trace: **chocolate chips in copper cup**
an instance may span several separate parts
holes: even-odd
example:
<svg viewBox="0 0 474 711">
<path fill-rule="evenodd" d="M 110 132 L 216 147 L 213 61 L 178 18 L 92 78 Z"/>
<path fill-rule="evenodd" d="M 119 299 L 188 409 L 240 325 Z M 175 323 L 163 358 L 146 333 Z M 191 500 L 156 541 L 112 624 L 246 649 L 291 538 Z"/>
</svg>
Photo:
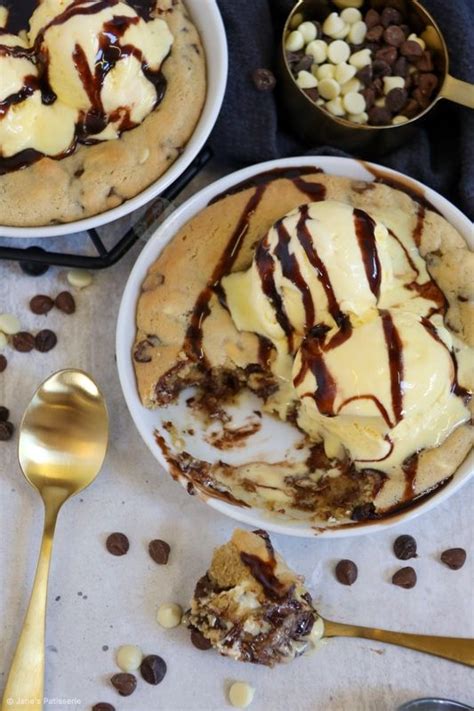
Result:
<svg viewBox="0 0 474 711">
<path fill-rule="evenodd" d="M 289 118 L 298 137 L 310 143 L 334 145 L 366 157 L 373 157 L 404 144 L 413 135 L 414 123 L 425 116 L 442 97 L 474 109 L 474 90 L 472 85 L 453 78 L 449 73 L 448 49 L 438 26 L 418 0 L 369 0 L 360 7 L 362 18 L 354 23 L 364 22 L 367 30 L 362 40 L 358 29 L 352 36 L 335 22 L 335 31 L 328 37 L 326 21 L 331 14 L 337 14 L 340 22 L 340 11 L 358 12 L 359 2 L 323 0 L 299 0 L 285 24 L 280 62 L 280 76 L 279 87 Z M 356 79 L 364 86 L 355 85 L 346 93 L 343 84 L 338 85 L 335 75 L 322 77 L 331 60 L 324 57 L 329 45 L 341 42 L 349 47 L 350 57 L 335 60 L 358 69 L 355 76 L 347 81 L 348 85 Z M 315 26 L 315 42 L 326 41 L 326 48 L 311 44 L 314 30 L 308 29 L 308 40 L 287 44 L 289 36 L 302 24 Z M 307 60 L 308 49 L 317 59 L 317 66 Z M 350 76 L 352 69 L 342 71 L 339 64 L 335 64 L 338 72 Z M 352 109 L 360 110 L 360 114 L 351 114 Z"/>
</svg>

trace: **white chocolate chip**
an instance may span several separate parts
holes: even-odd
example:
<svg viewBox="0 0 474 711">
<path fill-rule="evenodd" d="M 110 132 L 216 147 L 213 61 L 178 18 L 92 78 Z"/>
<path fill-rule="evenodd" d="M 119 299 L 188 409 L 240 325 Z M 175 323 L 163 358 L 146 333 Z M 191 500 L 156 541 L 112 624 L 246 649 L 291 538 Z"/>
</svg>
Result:
<svg viewBox="0 0 474 711">
<path fill-rule="evenodd" d="M 338 81 L 341 86 L 345 84 L 351 80 L 355 76 L 357 69 L 351 65 L 347 64 L 346 62 L 342 62 L 336 66 L 334 78 Z"/>
<path fill-rule="evenodd" d="M 426 45 L 424 40 L 420 37 L 419 37 L 414 33 L 413 33 L 408 36 L 408 40 L 411 41 L 417 42 L 421 47 L 424 51 L 426 49 Z"/>
<path fill-rule="evenodd" d="M 395 76 L 384 76 L 383 79 L 384 90 L 384 94 L 388 94 L 392 89 L 397 88 L 404 88 L 405 84 L 405 80 L 403 77 Z"/>
<path fill-rule="evenodd" d="M 343 29 L 338 32 L 333 33 L 332 35 L 332 39 L 343 39 L 348 36 L 351 27 L 348 23 L 344 23 L 344 25 Z"/>
<path fill-rule="evenodd" d="M 132 645 L 123 645 L 117 650 L 116 660 L 118 667 L 123 671 L 129 673 L 137 670 L 140 666 L 143 659 L 143 654 L 139 647 Z"/>
<path fill-rule="evenodd" d="M 71 285 L 80 289 L 86 288 L 91 284 L 92 280 L 92 275 L 89 271 L 82 269 L 72 269 L 67 274 L 67 280 Z"/>
<path fill-rule="evenodd" d="M 319 107 L 324 106 L 326 102 L 322 98 L 318 98 L 315 103 Z"/>
<path fill-rule="evenodd" d="M 367 31 L 367 25 L 361 20 L 351 25 L 351 28 L 348 37 L 349 42 L 355 45 L 359 45 L 364 41 Z"/>
<path fill-rule="evenodd" d="M 176 627 L 181 623 L 183 612 L 182 608 L 177 603 L 164 603 L 158 608 L 157 619 L 158 623 L 164 628 L 169 629 Z"/>
<path fill-rule="evenodd" d="M 346 8 L 358 8 L 362 7 L 364 0 L 333 0 L 335 6 L 336 5 L 339 9 Z"/>
<path fill-rule="evenodd" d="M 363 68 L 371 63 L 371 49 L 362 49 L 352 55 L 349 60 L 349 63 L 359 69 Z"/>
<path fill-rule="evenodd" d="M 360 11 L 354 7 L 346 7 L 340 14 L 341 19 L 346 23 L 351 24 L 351 25 L 362 20 L 362 15 Z"/>
<path fill-rule="evenodd" d="M 335 74 L 335 66 L 331 64 L 323 64 L 315 69 L 315 73 L 318 80 L 330 79 L 334 78 Z"/>
<path fill-rule="evenodd" d="M 392 122 L 393 125 L 399 125 L 407 122 L 408 120 L 408 118 L 406 116 L 402 115 L 397 115 L 393 117 Z"/>
<path fill-rule="evenodd" d="M 341 94 L 344 95 L 350 92 L 359 92 L 362 87 L 360 80 L 356 78 L 353 78 L 341 86 Z"/>
<path fill-rule="evenodd" d="M 6 314 L 0 314 L 0 331 L 8 335 L 13 335 L 17 333 L 21 330 L 21 325 L 19 319 L 13 314 L 4 313 Z"/>
<path fill-rule="evenodd" d="M 305 42 L 302 33 L 297 30 L 293 30 L 286 38 L 285 46 L 286 50 L 294 52 L 301 50 L 304 46 Z"/>
<path fill-rule="evenodd" d="M 311 644 L 316 646 L 324 636 L 324 621 L 319 616 L 314 623 L 310 633 L 309 637 Z"/>
<path fill-rule="evenodd" d="M 7 23 L 8 15 L 8 10 L 4 5 L 0 6 L 0 28 L 5 28 Z"/>
<path fill-rule="evenodd" d="M 359 114 L 350 114 L 347 116 L 348 120 L 354 123 L 360 124 L 364 124 L 368 122 L 368 114 L 365 112 L 363 112 Z"/>
<path fill-rule="evenodd" d="M 303 36 L 305 43 L 308 43 L 316 39 L 317 34 L 317 30 L 315 25 L 313 22 L 305 21 L 299 25 L 297 29 Z"/>
<path fill-rule="evenodd" d="M 234 682 L 229 689 L 229 700 L 232 706 L 239 708 L 247 708 L 253 700 L 255 692 L 255 689 L 246 682 Z"/>
<path fill-rule="evenodd" d="M 340 40 L 335 40 L 329 44 L 328 51 L 328 57 L 330 61 L 334 64 L 339 64 L 345 62 L 349 59 L 350 55 L 350 48 L 346 41 Z"/>
<path fill-rule="evenodd" d="M 339 96 L 331 100 L 326 103 L 326 108 L 332 115 L 340 117 L 345 115 L 345 110 L 341 98 Z"/>
<path fill-rule="evenodd" d="M 290 28 L 295 29 L 302 23 L 304 19 L 302 14 L 300 13 L 296 13 L 293 17 L 290 23 Z"/>
<path fill-rule="evenodd" d="M 308 89 L 317 87 L 318 81 L 312 73 L 305 70 L 303 70 L 298 73 L 296 81 L 297 85 L 302 89 Z"/>
<path fill-rule="evenodd" d="M 8 342 L 8 340 L 6 336 L 3 332 L 0 332 L 0 350 L 2 350 L 7 346 Z"/>
<path fill-rule="evenodd" d="M 139 164 L 142 165 L 147 161 L 150 155 L 150 152 L 148 148 L 144 148 L 141 153 L 140 156 L 139 160 Z"/>
<path fill-rule="evenodd" d="M 366 102 L 364 96 L 357 92 L 348 92 L 343 98 L 343 105 L 348 114 L 359 114 L 365 111 L 366 106 Z"/>
<path fill-rule="evenodd" d="M 340 93 L 340 86 L 336 80 L 330 78 L 321 80 L 319 83 L 318 88 L 320 94 L 324 99 L 331 100 L 336 98 Z"/>
<path fill-rule="evenodd" d="M 305 49 L 305 53 L 313 57 L 315 62 L 318 64 L 321 64 L 326 61 L 327 57 L 328 48 L 328 44 L 323 40 L 316 39 L 310 42 Z"/>
<path fill-rule="evenodd" d="M 334 12 L 328 15 L 322 26 L 323 33 L 331 37 L 345 29 L 345 24 L 343 20 L 339 17 L 338 13 Z"/>
</svg>

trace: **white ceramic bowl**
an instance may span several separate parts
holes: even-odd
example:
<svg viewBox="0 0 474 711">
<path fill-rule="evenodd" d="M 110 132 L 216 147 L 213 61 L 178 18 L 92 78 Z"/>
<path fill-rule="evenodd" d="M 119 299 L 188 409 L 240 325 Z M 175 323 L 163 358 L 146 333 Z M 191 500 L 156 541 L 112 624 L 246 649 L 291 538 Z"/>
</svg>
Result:
<svg viewBox="0 0 474 711">
<path fill-rule="evenodd" d="M 169 468 L 154 437 L 154 432 L 165 419 L 170 419 L 178 422 L 186 416 L 185 404 L 150 411 L 143 407 L 138 396 L 131 354 L 135 335 L 135 312 L 141 285 L 151 264 L 155 261 L 165 246 L 185 223 L 204 208 L 212 198 L 228 190 L 233 186 L 257 174 L 274 168 L 308 166 L 312 165 L 322 168 L 326 173 L 364 180 L 372 180 L 374 176 L 357 160 L 335 157 L 300 157 L 264 163 L 241 170 L 223 178 L 199 192 L 176 210 L 158 229 L 142 251 L 131 273 L 123 295 L 118 319 L 116 344 L 118 371 L 125 398 L 133 419 L 144 441 L 162 467 Z M 293 536 L 310 537 L 317 535 L 333 538 L 381 531 L 401 522 L 406 522 L 431 509 L 446 499 L 463 485 L 474 472 L 474 457 L 472 453 L 457 471 L 449 483 L 429 497 L 401 512 L 380 520 L 317 532 L 307 523 L 279 521 L 265 512 L 257 509 L 244 509 L 214 498 L 204 498 L 208 504 L 219 511 L 235 519 L 253 526 Z M 391 170 L 374 165 L 376 169 L 384 171 L 387 176 L 402 179 L 407 187 L 411 186 L 420 191 L 464 237 L 470 246 L 474 248 L 474 238 L 470 221 L 454 206 L 437 193 L 418 182 Z M 272 420 L 264 438 L 255 445 L 246 444 L 245 452 L 253 445 L 252 455 L 270 443 L 277 462 L 279 454 L 273 451 L 278 448 L 280 440 L 285 438 L 282 428 L 285 424 Z M 210 446 L 198 441 L 197 451 L 192 451 L 192 455 L 205 459 Z"/>
<path fill-rule="evenodd" d="M 16 227 L 0 226 L 0 236 L 5 237 L 25 238 L 51 237 L 76 233 L 112 222 L 136 210 L 159 195 L 179 177 L 192 162 L 206 142 L 217 119 L 222 103 L 226 87 L 228 64 L 227 42 L 225 30 L 216 0 L 185 0 L 193 20 L 200 33 L 205 52 L 207 64 L 207 95 L 203 111 L 194 132 L 181 155 L 162 176 L 142 192 L 117 207 L 86 219 L 52 226 L 38 227 Z"/>
</svg>

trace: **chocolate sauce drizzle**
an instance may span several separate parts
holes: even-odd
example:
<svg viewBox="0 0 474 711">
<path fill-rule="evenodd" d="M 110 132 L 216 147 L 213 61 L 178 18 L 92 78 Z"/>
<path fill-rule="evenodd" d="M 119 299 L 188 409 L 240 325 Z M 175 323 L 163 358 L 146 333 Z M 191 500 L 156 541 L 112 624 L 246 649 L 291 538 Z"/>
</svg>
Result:
<svg viewBox="0 0 474 711">
<path fill-rule="evenodd" d="M 396 424 L 402 420 L 403 416 L 403 395 L 402 384 L 404 372 L 403 355 L 403 345 L 398 330 L 395 325 L 392 316 L 389 311 L 382 310 L 380 313 L 382 321 L 382 325 L 388 353 L 390 375 L 392 407 L 393 413 Z"/>
<path fill-rule="evenodd" d="M 415 454 L 403 462 L 402 468 L 405 478 L 405 488 L 403 496 L 403 501 L 409 501 L 413 499 L 415 492 L 415 486 L 418 463 L 418 454 Z"/>
<path fill-rule="evenodd" d="M 242 561 L 250 570 L 252 575 L 262 586 L 267 596 L 274 600 L 281 600 L 287 596 L 289 592 L 289 588 L 276 577 L 275 572 L 277 562 L 274 554 L 273 547 L 266 546 L 269 556 L 269 561 L 264 561 L 256 555 L 249 554 L 244 551 L 240 551 L 240 557 Z"/>
<path fill-rule="evenodd" d="M 308 330 L 315 324 L 315 309 L 310 289 L 305 279 L 302 275 L 299 266 L 298 261 L 294 253 L 290 252 L 290 247 L 291 237 L 284 224 L 284 220 L 282 219 L 276 223 L 275 227 L 278 237 L 278 241 L 276 246 L 274 252 L 280 262 L 283 276 L 290 281 L 297 287 L 301 294 L 305 313 L 305 320 L 306 330 Z"/>
<path fill-rule="evenodd" d="M 104 130 L 109 122 L 117 123 L 118 133 L 134 128 L 137 124 L 131 120 L 129 109 L 125 107 L 119 108 L 108 117 L 104 109 L 101 96 L 102 87 L 108 74 L 122 58 L 133 56 L 140 62 L 144 75 L 155 86 L 156 96 L 154 108 L 163 100 L 168 85 L 161 70 L 151 70 L 141 50 L 130 44 L 122 46 L 119 42 L 129 27 L 139 22 L 139 17 L 115 16 L 112 20 L 105 22 L 99 35 L 99 47 L 93 71 L 91 71 L 83 48 L 76 43 L 72 56 L 73 62 L 91 104 L 90 110 L 80 114 L 73 143 L 66 151 L 59 155 L 49 157 L 60 160 L 75 150 L 77 142 L 86 144 L 98 142 L 92 137 Z M 62 25 L 75 16 L 99 14 L 104 9 L 117 5 L 121 0 L 99 0 L 90 5 L 90 0 L 75 0 L 40 30 L 32 48 L 12 47 L 0 47 L 0 53 L 30 59 L 38 63 L 39 80 L 35 77 L 26 77 L 27 84 L 18 94 L 12 95 L 0 103 L 0 120 L 11 106 L 22 101 L 38 89 L 41 91 L 43 104 L 52 104 L 57 98 L 49 83 L 48 74 L 48 55 L 41 47 L 46 33 L 51 27 Z M 25 29 L 37 3 L 22 1 L 18 3 L 8 2 L 5 6 L 9 8 L 8 31 L 15 32 Z M 31 148 L 7 159 L 0 156 L 0 175 L 29 165 L 44 156 Z M 129 3 L 145 21 L 150 19 L 153 3 L 142 0 Z M 17 11 L 22 4 L 22 12 Z"/>
<path fill-rule="evenodd" d="M 418 248 L 421 243 L 421 238 L 424 227 L 424 222 L 426 211 L 425 205 L 423 203 L 419 203 L 417 208 L 416 223 L 415 228 L 413 232 L 413 238 L 415 243 Z"/>
<path fill-rule="evenodd" d="M 432 322 L 428 318 L 422 317 L 421 320 L 422 325 L 432 338 L 442 345 L 448 351 L 453 363 L 453 376 L 451 390 L 452 393 L 461 398 L 467 403 L 470 399 L 472 395 L 469 391 L 459 384 L 458 379 L 458 364 L 456 354 L 447 347 L 446 343 L 441 338 Z"/>
<path fill-rule="evenodd" d="M 380 291 L 382 272 L 375 236 L 375 229 L 376 223 L 365 211 L 355 208 L 353 211 L 355 230 L 369 286 L 374 295 L 378 299 Z"/>
</svg>

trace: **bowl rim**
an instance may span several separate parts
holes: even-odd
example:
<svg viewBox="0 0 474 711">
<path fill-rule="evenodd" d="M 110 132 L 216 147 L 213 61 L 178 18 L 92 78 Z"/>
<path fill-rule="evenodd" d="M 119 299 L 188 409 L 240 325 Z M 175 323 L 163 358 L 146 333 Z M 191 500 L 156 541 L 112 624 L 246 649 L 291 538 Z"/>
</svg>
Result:
<svg viewBox="0 0 474 711">
<path fill-rule="evenodd" d="M 186 0 L 191 7 L 192 20 L 198 27 L 205 50 L 207 77 L 207 92 L 205 102 L 197 124 L 182 153 L 163 174 L 137 195 L 125 201 L 116 207 L 93 216 L 70 222 L 56 225 L 28 227 L 20 227 L 0 225 L 0 234 L 2 238 L 48 238 L 78 233 L 114 222 L 145 205 L 157 197 L 181 175 L 197 156 L 208 139 L 218 117 L 223 101 L 226 88 L 228 71 L 228 48 L 224 23 L 216 0 L 208 0 L 201 4 L 199 0 Z M 213 33 L 213 42 L 206 41 L 202 30 L 205 23 L 207 33 Z M 205 9 L 199 11 L 206 14 L 206 22 L 196 17 L 198 7 Z M 209 90 L 212 83 L 214 85 L 212 91 Z M 210 82 L 210 72 L 212 72 L 212 79 Z"/>
<path fill-rule="evenodd" d="M 144 247 L 133 267 L 124 289 L 117 319 L 116 344 L 117 367 L 122 391 L 133 421 L 141 436 L 153 455 L 169 475 L 169 466 L 147 425 L 143 421 L 140 413 L 149 412 L 140 402 L 131 355 L 135 334 L 135 322 L 136 306 L 142 282 L 150 266 L 181 227 L 205 207 L 211 199 L 223 193 L 230 188 L 258 174 L 277 168 L 313 166 L 322 168 L 326 173 L 361 179 L 373 180 L 375 176 L 368 172 L 370 168 L 389 177 L 402 179 L 403 183 L 420 191 L 462 235 L 470 246 L 474 246 L 470 220 L 461 211 L 432 189 L 402 173 L 377 164 L 345 157 L 306 156 L 274 160 L 253 165 L 229 174 L 198 191 L 171 214 L 158 228 Z M 304 523 L 273 520 L 264 510 L 241 508 L 217 499 L 203 495 L 198 496 L 217 511 L 243 523 L 264 528 L 275 533 L 306 538 L 322 537 L 327 538 L 340 538 L 384 531 L 400 523 L 412 520 L 443 502 L 469 480 L 474 473 L 474 452 L 471 452 L 446 484 L 420 502 L 378 520 L 331 528 L 321 528 Z"/>
</svg>

